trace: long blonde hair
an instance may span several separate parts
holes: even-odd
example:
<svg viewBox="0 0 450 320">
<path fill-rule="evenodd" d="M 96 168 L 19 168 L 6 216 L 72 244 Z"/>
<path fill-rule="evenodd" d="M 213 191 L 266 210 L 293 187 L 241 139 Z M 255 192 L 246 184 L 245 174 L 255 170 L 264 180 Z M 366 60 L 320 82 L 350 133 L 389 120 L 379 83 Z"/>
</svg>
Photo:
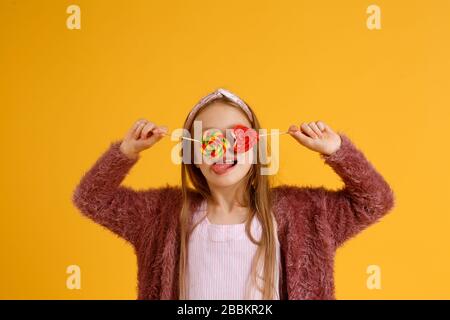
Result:
<svg viewBox="0 0 450 320">
<path fill-rule="evenodd" d="M 262 299 L 267 300 L 273 299 L 275 294 L 275 285 L 276 281 L 275 277 L 276 259 L 276 223 L 272 215 L 271 208 L 270 185 L 269 176 L 260 174 L 261 168 L 265 166 L 260 160 L 260 152 L 257 152 L 258 156 L 256 163 L 252 164 L 251 168 L 244 178 L 245 188 L 244 203 L 240 205 L 248 207 L 250 212 L 245 226 L 246 233 L 251 241 L 258 246 L 253 262 L 251 272 L 251 279 L 253 283 L 262 293 Z M 179 299 L 184 300 L 187 298 L 186 277 L 186 269 L 188 253 L 188 243 L 190 235 L 195 227 L 190 225 L 190 220 L 189 218 L 192 213 L 190 209 L 191 202 L 188 195 L 190 191 L 199 193 L 203 199 L 211 199 L 211 193 L 206 180 L 199 168 L 192 164 L 181 163 L 181 186 L 183 198 L 183 203 L 180 215 L 180 236 L 179 283 Z M 261 238 L 259 242 L 255 239 L 251 233 L 251 222 L 255 215 L 261 224 Z M 263 287 L 257 286 L 257 278 L 261 278 L 258 271 L 260 260 L 264 256 L 263 273 Z M 216 102 L 222 102 L 234 107 L 240 108 L 234 102 L 225 97 L 223 97 L 212 101 L 203 107 L 205 107 Z M 248 119 L 257 132 L 260 128 L 260 124 L 253 110 L 249 107 L 253 115 L 253 122 Z M 186 128 L 186 118 L 184 128 L 192 134 L 192 124 Z M 193 189 L 188 185 L 192 185 Z"/>
</svg>

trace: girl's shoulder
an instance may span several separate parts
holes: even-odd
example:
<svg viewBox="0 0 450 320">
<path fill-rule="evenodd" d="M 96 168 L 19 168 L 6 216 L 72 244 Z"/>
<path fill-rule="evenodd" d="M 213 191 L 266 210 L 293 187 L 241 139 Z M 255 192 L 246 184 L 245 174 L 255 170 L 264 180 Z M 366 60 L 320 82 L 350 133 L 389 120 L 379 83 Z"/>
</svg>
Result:
<svg viewBox="0 0 450 320">
<path fill-rule="evenodd" d="M 283 202 L 312 201 L 316 200 L 320 195 L 320 191 L 321 187 L 315 187 L 307 185 L 301 186 L 296 185 L 280 184 L 282 185 L 275 186 L 270 189 L 273 203 Z"/>
<path fill-rule="evenodd" d="M 299 213 L 308 214 L 313 214 L 316 210 L 317 204 L 320 199 L 320 187 L 307 186 L 302 186 L 282 184 L 271 188 L 271 193 L 272 205 L 274 212 L 287 217 L 292 213 L 298 216 Z"/>
<path fill-rule="evenodd" d="M 177 214 L 183 204 L 183 191 L 181 186 L 175 185 L 166 184 L 159 187 L 154 187 L 148 188 L 142 191 L 147 202 L 152 206 L 158 207 L 162 211 L 166 212 L 173 211 Z M 194 210 L 200 205 L 203 198 L 199 192 L 191 188 L 186 188 L 186 194 L 192 208 Z"/>
</svg>

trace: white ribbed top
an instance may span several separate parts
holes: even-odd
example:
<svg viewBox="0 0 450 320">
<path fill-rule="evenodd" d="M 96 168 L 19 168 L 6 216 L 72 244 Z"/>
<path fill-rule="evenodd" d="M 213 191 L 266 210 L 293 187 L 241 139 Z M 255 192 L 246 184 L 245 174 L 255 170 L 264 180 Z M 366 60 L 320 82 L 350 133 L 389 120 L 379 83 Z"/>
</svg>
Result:
<svg viewBox="0 0 450 320">
<path fill-rule="evenodd" d="M 207 217 L 207 203 L 205 199 L 194 214 L 193 219 L 194 224 L 201 220 L 199 224 L 194 230 L 189 239 L 186 279 L 187 299 L 192 300 L 228 299 L 233 300 L 244 300 L 248 299 L 255 300 L 263 299 L 261 292 L 251 285 L 250 277 L 252 261 L 258 247 L 250 240 L 245 231 L 245 223 L 225 225 L 212 224 Z M 261 236 L 261 226 L 256 216 L 252 222 L 251 232 L 255 239 L 259 240 Z M 276 295 L 275 299 L 279 299 L 278 285 L 279 277 L 279 240 L 276 241 L 278 267 L 275 272 L 275 281 Z M 262 276 L 262 262 L 259 271 Z M 258 286 L 263 286 L 261 281 Z"/>
</svg>

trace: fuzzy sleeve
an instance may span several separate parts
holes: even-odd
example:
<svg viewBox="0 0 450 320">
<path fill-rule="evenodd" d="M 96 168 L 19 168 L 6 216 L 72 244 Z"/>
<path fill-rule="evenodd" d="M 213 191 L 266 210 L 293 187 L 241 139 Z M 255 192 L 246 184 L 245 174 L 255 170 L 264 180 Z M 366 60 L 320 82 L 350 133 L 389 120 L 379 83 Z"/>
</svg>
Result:
<svg viewBox="0 0 450 320">
<path fill-rule="evenodd" d="M 334 237 L 334 242 L 337 247 L 370 225 L 376 222 L 394 207 L 394 194 L 390 186 L 364 155 L 352 142 L 344 133 L 338 133 L 342 140 L 340 148 L 330 155 L 320 154 L 320 156 L 340 177 L 345 184 L 340 190 L 331 190 L 324 187 L 317 188 L 318 202 L 321 211 L 325 216 Z"/>
<path fill-rule="evenodd" d="M 143 190 L 135 190 L 120 185 L 132 167 L 139 159 L 130 159 L 123 154 L 120 150 L 121 141 L 112 142 L 109 148 L 84 175 L 73 193 L 72 200 L 74 204 L 84 215 L 107 228 L 119 236 L 135 245 L 139 237 L 140 231 L 146 221 L 153 218 L 158 207 L 158 202 L 160 190 L 158 188 Z"/>
</svg>

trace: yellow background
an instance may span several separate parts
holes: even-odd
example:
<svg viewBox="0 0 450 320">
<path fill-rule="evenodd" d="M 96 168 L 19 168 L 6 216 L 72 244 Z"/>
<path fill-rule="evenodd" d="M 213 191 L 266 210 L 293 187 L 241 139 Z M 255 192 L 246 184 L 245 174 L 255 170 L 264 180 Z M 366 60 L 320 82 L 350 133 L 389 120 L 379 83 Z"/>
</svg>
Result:
<svg viewBox="0 0 450 320">
<path fill-rule="evenodd" d="M 336 130 L 345 131 L 393 187 L 397 200 L 396 208 L 380 223 L 365 231 L 338 251 L 335 270 L 337 299 L 450 298 L 450 227 L 449 75 L 450 2 L 446 0 L 420 1 L 375 1 L 381 8 L 382 30 L 369 31 L 366 26 L 368 1 L 236 1 L 196 0 L 182 1 L 76 1 L 81 9 L 81 30 L 66 29 L 67 9 L 71 1 L 22 1 L 2 0 L 0 6 L 1 202 L 1 236 L 0 298 L 77 299 L 105 298 L 132 299 L 136 298 L 136 260 L 131 247 L 108 231 L 82 217 L 71 202 L 72 192 L 81 177 L 113 140 L 120 139 L 136 118 L 144 117 L 173 129 L 180 127 L 188 111 L 202 96 L 219 87 L 227 88 L 244 98 L 256 111 L 264 127 L 285 129 L 292 123 L 323 120 Z M 301 146 L 287 135 L 281 141 L 280 170 L 276 183 L 323 185 L 333 188 L 341 185 L 339 178 L 312 152 Z M 166 139 L 145 153 L 124 183 L 137 188 L 179 183 L 179 168 L 170 161 L 171 140 Z M 72 264 L 81 266 L 81 290 L 67 290 L 66 285 L 66 267 Z M 380 265 L 382 273 L 382 290 L 368 290 L 366 268 L 372 264 Z"/>
</svg>

